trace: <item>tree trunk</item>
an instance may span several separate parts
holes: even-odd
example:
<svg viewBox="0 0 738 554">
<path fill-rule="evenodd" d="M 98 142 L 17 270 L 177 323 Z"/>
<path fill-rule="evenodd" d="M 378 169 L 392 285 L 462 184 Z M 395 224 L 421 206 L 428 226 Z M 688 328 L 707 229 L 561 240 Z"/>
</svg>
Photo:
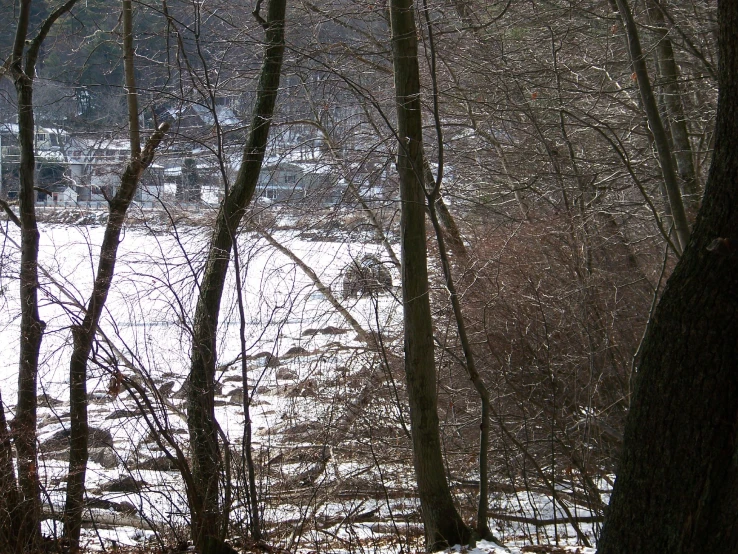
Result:
<svg viewBox="0 0 738 554">
<path fill-rule="evenodd" d="M 70 450 L 66 500 L 64 514 L 64 536 L 71 552 L 78 552 L 84 502 L 84 490 L 88 456 L 87 381 L 87 365 L 99 322 L 110 288 L 114 274 L 121 231 L 142 174 L 153 160 L 154 154 L 168 128 L 168 124 L 164 124 L 151 136 L 142 154 L 140 150 L 140 135 L 138 127 L 138 108 L 133 61 L 132 8 L 130 0 L 123 0 L 124 59 L 129 110 L 131 158 L 121 179 L 121 184 L 109 205 L 109 215 L 101 248 L 95 282 L 82 323 L 72 327 L 73 347 L 70 363 Z"/>
<path fill-rule="evenodd" d="M 216 342 L 220 304 L 235 235 L 246 209 L 254 194 L 264 155 L 279 85 L 284 49 L 284 23 L 286 7 L 286 0 L 270 0 L 266 23 L 266 50 L 257 91 L 257 98 L 252 116 L 251 129 L 243 154 L 243 161 L 233 186 L 227 193 L 219 211 L 211 241 L 193 323 L 193 341 L 191 357 L 190 384 L 188 395 L 188 424 L 193 463 L 193 477 L 196 489 L 192 497 L 196 500 L 191 507 L 192 533 L 196 545 L 203 554 L 214 552 L 223 541 L 228 515 L 221 512 L 219 497 L 219 478 L 221 467 L 217 426 L 214 410 L 214 383 L 216 360 Z"/>
<path fill-rule="evenodd" d="M 5 416 L 5 409 L 0 396 L 0 551 L 7 552 L 16 552 L 16 531 L 18 526 L 13 522 L 19 499 L 19 494 L 13 461 L 11 437 Z"/>
<path fill-rule="evenodd" d="M 649 8 L 649 13 L 651 18 L 657 26 L 657 46 L 656 50 L 661 76 L 667 120 L 670 128 L 673 145 L 673 152 L 681 182 L 686 205 L 690 216 L 694 217 L 699 206 L 700 194 L 700 186 L 694 166 L 692 149 L 682 102 L 681 89 L 679 83 L 679 70 L 676 62 L 673 48 L 661 9 L 657 6 Z"/>
<path fill-rule="evenodd" d="M 37 470 L 36 427 L 38 360 L 45 323 L 40 320 L 38 308 L 38 267 L 39 233 L 36 222 L 34 181 L 35 173 L 33 87 L 37 61 L 40 48 L 52 25 L 61 15 L 70 9 L 76 0 L 69 0 L 50 14 L 32 40 L 27 40 L 29 25 L 31 0 L 21 0 L 12 54 L 8 68 L 15 84 L 17 98 L 20 157 L 19 172 L 20 181 L 19 196 L 19 208 L 21 231 L 20 298 L 21 302 L 20 347 L 17 406 L 11 429 L 17 454 L 19 495 L 11 519 L 12 528 L 6 534 L 15 537 L 17 551 L 37 549 L 40 538 L 40 487 Z"/>
<path fill-rule="evenodd" d="M 18 382 L 18 397 L 15 417 L 12 423 L 12 430 L 18 458 L 18 480 L 21 494 L 17 532 L 19 548 L 34 550 L 40 537 L 40 490 L 37 471 L 36 427 L 38 361 L 44 325 L 39 316 L 38 307 L 38 271 L 39 233 L 36 222 L 34 181 L 35 165 L 34 142 L 34 118 L 32 104 L 33 85 L 31 79 L 23 75 L 16 80 L 19 116 L 19 141 L 21 146 L 19 205 L 21 228 L 21 257 L 20 280 L 21 302 L 21 337 Z"/>
<path fill-rule="evenodd" d="M 417 53 L 417 39 L 412 0 L 390 0 L 394 73 L 398 126 L 398 166 L 401 200 L 401 261 L 405 338 L 405 369 L 408 386 L 414 463 L 427 546 L 432 552 L 450 545 L 468 543 L 472 532 L 462 520 L 455 508 L 446 477 L 442 456 L 437 409 L 436 379 L 432 323 L 429 299 L 425 217 L 426 196 L 423 184 L 424 179 L 419 71 Z"/>
<path fill-rule="evenodd" d="M 668 138 L 658 108 L 651 84 L 640 42 L 638 30 L 627 0 L 615 0 L 626 30 L 627 43 L 648 124 L 653 135 L 666 191 L 677 238 L 676 242 L 680 252 L 684 249 L 689 238 L 690 231 L 685 209 L 677 179 Z"/>
<path fill-rule="evenodd" d="M 668 283 L 645 338 L 626 429 L 619 471 L 598 550 L 599 554 L 668 552 L 673 554 L 738 551 L 738 465 L 736 461 L 738 434 L 738 318 L 738 188 L 738 37 L 738 2 L 720 0 L 718 4 L 720 93 L 717 117 L 715 150 L 702 206 L 689 244 Z"/>
</svg>

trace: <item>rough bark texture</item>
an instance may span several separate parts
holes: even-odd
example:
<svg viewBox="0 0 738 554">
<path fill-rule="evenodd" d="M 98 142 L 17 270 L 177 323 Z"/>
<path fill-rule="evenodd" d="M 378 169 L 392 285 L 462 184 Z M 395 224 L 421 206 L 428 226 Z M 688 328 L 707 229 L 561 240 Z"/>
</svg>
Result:
<svg viewBox="0 0 738 554">
<path fill-rule="evenodd" d="M 13 513 L 18 505 L 19 494 L 13 462 L 12 442 L 5 415 L 5 409 L 0 396 L 0 490 L 2 494 L 0 494 L 0 551 L 15 552 L 15 532 L 16 526 L 13 521 Z"/>
<path fill-rule="evenodd" d="M 37 470 L 36 431 L 36 397 L 39 353 L 44 327 L 38 313 L 38 272 L 37 265 L 39 246 L 39 233 L 36 222 L 34 181 L 35 165 L 34 144 L 34 119 L 32 105 L 33 88 L 31 79 L 24 74 L 15 80 L 19 104 L 19 140 L 21 148 L 19 204 L 21 226 L 21 265 L 20 272 L 21 322 L 20 355 L 18 381 L 18 397 L 15 417 L 11 425 L 18 458 L 18 478 L 21 494 L 17 523 L 19 549 L 27 546 L 29 550 L 35 548 L 40 536 L 40 491 Z"/>
<path fill-rule="evenodd" d="M 734 31 L 738 26 L 738 2 L 722 0 L 718 4 L 719 36 L 719 98 L 714 156 L 702 206 L 690 242 L 667 285 L 645 339 L 626 429 L 619 471 L 598 552 L 608 554 L 738 552 L 738 412 L 738 211 L 738 39 Z"/>
<path fill-rule="evenodd" d="M 210 246 L 194 319 L 189 392 L 188 397 L 188 425 L 192 452 L 193 474 L 196 490 L 192 496 L 194 500 L 191 510 L 193 540 L 203 554 L 214 552 L 225 531 L 227 515 L 222 513 L 219 498 L 219 477 L 221 468 L 217 424 L 214 411 L 214 379 L 217 355 L 216 344 L 218 321 L 221 300 L 235 235 L 246 209 L 254 194 L 264 155 L 278 90 L 284 50 L 284 22 L 286 7 L 286 0 L 270 0 L 266 25 L 267 46 L 260 77 L 249 137 L 243 153 L 243 162 L 233 185 L 227 194 L 219 211 Z"/>
<path fill-rule="evenodd" d="M 414 463 L 428 550 L 438 550 L 448 545 L 468 543 L 471 533 L 456 511 L 446 478 L 439 435 L 433 334 L 428 285 L 425 214 L 426 197 L 423 185 L 424 179 L 419 71 L 417 53 L 417 39 L 412 0 L 392 0 L 390 4 L 392 43 L 398 126 L 398 166 L 402 207 L 401 222 L 401 235 L 402 294 L 404 310 L 405 346 L 405 368 L 409 397 Z"/>
</svg>

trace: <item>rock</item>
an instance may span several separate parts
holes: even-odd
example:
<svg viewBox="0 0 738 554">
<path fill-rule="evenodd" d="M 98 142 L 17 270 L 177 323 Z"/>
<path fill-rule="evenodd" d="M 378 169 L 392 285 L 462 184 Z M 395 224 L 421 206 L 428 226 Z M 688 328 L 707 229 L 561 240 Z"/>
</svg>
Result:
<svg viewBox="0 0 738 554">
<path fill-rule="evenodd" d="M 189 377 L 186 377 L 181 386 L 177 392 L 172 395 L 173 398 L 178 399 L 186 399 L 188 394 L 189 388 Z"/>
<path fill-rule="evenodd" d="M 294 372 L 286 368 L 281 368 L 283 369 L 278 370 L 276 375 L 277 379 L 288 380 L 293 380 L 298 378 L 298 375 Z"/>
<path fill-rule="evenodd" d="M 92 508 L 110 510 L 115 512 L 133 515 L 137 513 L 137 509 L 130 503 L 125 501 L 119 503 L 100 498 L 90 498 L 86 503 L 87 508 Z"/>
<path fill-rule="evenodd" d="M 88 398 L 89 402 L 98 404 L 103 403 L 110 401 L 113 397 L 106 392 L 102 391 L 94 391 L 88 394 Z"/>
<path fill-rule="evenodd" d="M 392 278 L 390 272 L 376 256 L 370 255 L 366 255 L 360 260 L 354 260 L 347 265 L 343 271 L 342 290 L 342 295 L 344 299 L 360 297 L 367 295 L 374 295 L 384 292 L 391 292 L 392 288 Z"/>
<path fill-rule="evenodd" d="M 93 427 L 89 427 L 89 431 L 88 448 L 98 448 L 107 446 L 112 447 L 113 445 L 113 438 L 110 431 Z"/>
<path fill-rule="evenodd" d="M 264 363 L 265 367 L 270 368 L 274 368 L 279 366 L 280 365 L 280 361 L 278 357 L 274 355 L 270 354 L 269 354 L 265 357 L 265 361 Z"/>
<path fill-rule="evenodd" d="M 69 437 L 70 433 L 69 429 L 62 429 L 40 444 L 40 450 L 45 453 L 56 452 L 68 449 L 69 445 Z"/>
<path fill-rule="evenodd" d="M 305 329 L 302 333 L 302 336 L 314 336 L 318 334 L 319 330 L 311 328 L 307 328 L 309 329 Z"/>
<path fill-rule="evenodd" d="M 342 335 L 348 333 L 347 329 L 338 328 L 333 326 L 327 326 L 327 327 L 320 329 L 319 333 L 325 335 Z"/>
<path fill-rule="evenodd" d="M 62 429 L 43 442 L 40 446 L 42 452 L 55 452 L 65 450 L 69 448 L 69 443 L 70 429 Z M 106 446 L 113 447 L 113 438 L 109 431 L 93 427 L 89 427 L 88 448 L 101 448 Z"/>
<path fill-rule="evenodd" d="M 63 402 L 54 398 L 50 396 L 46 393 L 37 396 L 37 402 L 39 407 L 53 408 L 61 406 Z"/>
<path fill-rule="evenodd" d="M 111 469 L 117 467 L 119 463 L 119 459 L 115 450 L 108 446 L 98 448 L 93 448 L 89 449 L 89 461 L 97 463 L 107 469 Z"/>
<path fill-rule="evenodd" d="M 293 346 L 285 353 L 283 357 L 296 357 L 300 356 L 309 355 L 309 352 L 305 348 L 298 346 Z"/>
<path fill-rule="evenodd" d="M 181 400 L 186 399 L 189 393 L 190 384 L 189 383 L 189 377 L 184 380 L 184 381 L 178 391 L 171 396 L 172 398 Z M 218 395 L 222 393 L 223 384 L 217 381 L 214 384 L 214 394 Z"/>
<path fill-rule="evenodd" d="M 242 405 L 243 403 L 244 396 L 243 393 L 243 387 L 238 388 L 233 390 L 229 395 L 229 404 Z"/>
<path fill-rule="evenodd" d="M 37 428 L 40 429 L 52 425 L 60 423 L 60 418 L 55 415 L 51 414 L 46 414 L 39 419 L 37 424 Z"/>
<path fill-rule="evenodd" d="M 157 391 L 165 398 L 170 396 L 176 383 L 174 382 L 176 381 L 168 381 L 160 386 Z"/>
<path fill-rule="evenodd" d="M 128 418 L 137 417 L 141 415 L 141 411 L 137 410 L 117 409 L 104 418 L 107 420 Z"/>
<path fill-rule="evenodd" d="M 153 458 L 140 462 L 135 465 L 135 468 L 141 470 L 164 471 L 173 471 L 178 470 L 174 461 L 165 456 Z"/>
<path fill-rule="evenodd" d="M 101 491 L 113 492 L 134 493 L 138 493 L 142 488 L 149 485 L 144 481 L 138 481 L 130 476 L 125 476 L 106 483 L 101 486 Z"/>
</svg>

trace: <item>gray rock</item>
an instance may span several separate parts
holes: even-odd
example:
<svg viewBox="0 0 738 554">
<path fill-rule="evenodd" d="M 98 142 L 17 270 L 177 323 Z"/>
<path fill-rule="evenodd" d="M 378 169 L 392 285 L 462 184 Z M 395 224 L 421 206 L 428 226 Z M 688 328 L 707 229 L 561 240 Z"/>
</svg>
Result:
<svg viewBox="0 0 738 554">
<path fill-rule="evenodd" d="M 298 379 L 298 375 L 294 372 L 286 368 L 278 370 L 276 375 L 277 379 L 290 380 Z"/>
<path fill-rule="evenodd" d="M 166 397 L 170 396 L 176 383 L 174 382 L 176 381 L 170 381 L 161 385 L 158 390 L 160 394 L 164 397 Z"/>
<path fill-rule="evenodd" d="M 108 446 L 106 446 L 99 448 L 91 448 L 89 451 L 89 460 L 99 464 L 107 469 L 111 469 L 117 467 L 119 463 L 119 459 L 114 449 Z"/>
<path fill-rule="evenodd" d="M 282 357 L 295 357 L 309 355 L 309 352 L 304 348 L 300 346 L 292 346 Z"/>
<path fill-rule="evenodd" d="M 87 507 L 90 508 L 102 509 L 114 511 L 119 513 L 130 514 L 132 515 L 137 513 L 137 509 L 130 503 L 125 501 L 119 503 L 100 498 L 91 498 L 86 503 Z"/>
<path fill-rule="evenodd" d="M 69 443 L 70 429 L 62 429 L 41 444 L 40 447 L 41 451 L 46 453 L 62 451 L 69 448 Z M 93 427 L 89 427 L 88 448 L 101 448 L 106 446 L 113 447 L 113 439 L 111 433 L 107 430 L 100 429 Z"/>
<path fill-rule="evenodd" d="M 325 335 L 342 335 L 348 333 L 347 329 L 338 328 L 333 326 L 327 326 L 327 327 L 320 329 L 318 333 Z"/>
<path fill-rule="evenodd" d="M 160 456 L 162 457 L 153 458 L 139 462 L 135 467 L 140 470 L 165 471 L 173 471 L 177 470 L 176 464 L 166 456 Z"/>
<path fill-rule="evenodd" d="M 102 491 L 112 492 L 135 493 L 139 492 L 141 488 L 149 485 L 144 481 L 138 481 L 130 476 L 125 476 L 106 483 L 101 486 Z"/>
<path fill-rule="evenodd" d="M 37 400 L 39 408 L 40 407 L 53 408 L 61 406 L 63 402 L 54 398 L 50 396 L 46 393 L 37 396 Z"/>
<path fill-rule="evenodd" d="M 233 390 L 229 395 L 229 404 L 242 405 L 244 397 L 243 394 L 243 387 L 238 388 Z"/>
<path fill-rule="evenodd" d="M 186 399 L 188 394 L 189 388 L 189 378 L 186 378 L 177 392 L 172 395 L 173 398 L 178 399 Z"/>
<path fill-rule="evenodd" d="M 122 419 L 136 417 L 140 416 L 141 414 L 140 410 L 117 409 L 110 414 L 104 419 L 108 420 L 117 419 Z"/>
</svg>

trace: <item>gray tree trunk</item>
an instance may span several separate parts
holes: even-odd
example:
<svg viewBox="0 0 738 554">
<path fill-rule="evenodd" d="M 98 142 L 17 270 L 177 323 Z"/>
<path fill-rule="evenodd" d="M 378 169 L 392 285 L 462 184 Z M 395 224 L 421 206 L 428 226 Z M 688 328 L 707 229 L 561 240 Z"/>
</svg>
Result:
<svg viewBox="0 0 738 554">
<path fill-rule="evenodd" d="M 681 88 L 679 84 L 679 70 L 672 45 L 663 15 L 659 6 L 653 7 L 648 11 L 651 18 L 657 26 L 656 31 L 657 35 L 656 52 L 662 80 L 662 86 L 667 119 L 671 133 L 673 152 L 682 186 L 682 190 L 689 215 L 695 216 L 699 205 L 701 189 L 695 169 L 692 151 L 682 99 Z"/>
<path fill-rule="evenodd" d="M 258 87 L 249 136 L 243 152 L 243 161 L 235 181 L 220 207 L 210 245 L 194 319 L 189 392 L 188 397 L 188 425 L 192 452 L 193 478 L 196 489 L 192 494 L 191 514 L 193 540 L 202 554 L 214 553 L 221 547 L 227 525 L 227 514 L 223 513 L 219 497 L 219 477 L 222 470 L 218 439 L 218 429 L 214 411 L 214 382 L 217 357 L 216 344 L 220 304 L 236 233 L 246 209 L 254 194 L 264 156 L 279 85 L 284 49 L 284 23 L 287 0 L 270 0 L 267 19 L 264 23 L 266 30 L 266 50 Z"/>
<path fill-rule="evenodd" d="M 472 532 L 460 517 L 454 505 L 446 477 L 442 456 L 437 409 L 436 379 L 432 321 L 430 308 L 426 242 L 424 177 L 420 91 L 417 39 L 412 0 L 390 0 L 394 75 L 398 125 L 398 166 L 401 200 L 401 263 L 405 337 L 405 369 L 408 387 L 415 472 L 428 550 L 435 551 L 450 545 L 468 543 Z"/>
<path fill-rule="evenodd" d="M 34 141 L 35 129 L 33 100 L 34 80 L 39 52 L 42 44 L 55 21 L 72 7 L 76 0 L 69 0 L 50 14 L 44 21 L 33 39 L 28 40 L 31 0 L 21 0 L 12 54 L 9 61 L 8 72 L 14 81 L 17 96 L 20 158 L 19 216 L 21 233 L 20 297 L 21 301 L 20 350 L 17 405 L 11 431 L 17 454 L 18 482 L 17 503 L 12 507 L 8 519 L 11 529 L 2 533 L 13 540 L 16 552 L 37 550 L 40 539 L 40 485 L 37 471 L 36 426 L 38 361 L 45 323 L 40 320 L 38 308 L 38 262 L 39 240 L 35 209 L 35 160 Z"/>
<path fill-rule="evenodd" d="M 690 230 L 672 158 L 671 150 L 665 128 L 660 116 L 655 96 L 652 88 L 640 42 L 638 30 L 627 0 L 615 0 L 626 31 L 627 43 L 634 72 L 636 75 L 643 106 L 656 148 L 673 221 L 680 253 L 684 248 L 689 238 Z"/>
<path fill-rule="evenodd" d="M 72 327 L 73 349 L 70 361 L 70 447 L 69 466 L 64 514 L 64 537 L 71 552 L 78 552 L 83 513 L 85 480 L 88 457 L 87 378 L 88 361 L 101 315 L 108 295 L 114 274 L 121 231 L 127 215 L 127 211 L 138 187 L 141 175 L 153 161 L 154 154 L 168 128 L 168 124 L 163 124 L 148 140 L 142 153 L 140 149 L 140 134 L 138 126 L 138 107 L 133 60 L 132 10 L 131 0 L 123 0 L 124 60 L 129 111 L 131 158 L 122 177 L 120 186 L 109 204 L 109 215 L 101 248 L 95 281 L 82 322 Z"/>
</svg>

